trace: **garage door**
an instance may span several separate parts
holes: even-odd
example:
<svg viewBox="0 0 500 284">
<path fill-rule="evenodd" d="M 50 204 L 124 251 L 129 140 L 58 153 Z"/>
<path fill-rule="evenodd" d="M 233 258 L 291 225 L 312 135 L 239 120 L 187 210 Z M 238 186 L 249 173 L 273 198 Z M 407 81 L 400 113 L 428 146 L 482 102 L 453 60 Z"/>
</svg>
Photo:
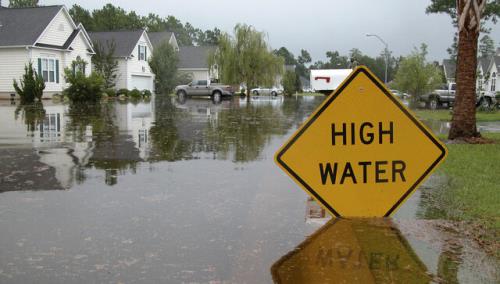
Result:
<svg viewBox="0 0 500 284">
<path fill-rule="evenodd" d="M 152 77 L 142 76 L 132 76 L 131 83 L 131 89 L 137 88 L 139 90 L 148 90 L 153 91 L 153 79 Z"/>
</svg>

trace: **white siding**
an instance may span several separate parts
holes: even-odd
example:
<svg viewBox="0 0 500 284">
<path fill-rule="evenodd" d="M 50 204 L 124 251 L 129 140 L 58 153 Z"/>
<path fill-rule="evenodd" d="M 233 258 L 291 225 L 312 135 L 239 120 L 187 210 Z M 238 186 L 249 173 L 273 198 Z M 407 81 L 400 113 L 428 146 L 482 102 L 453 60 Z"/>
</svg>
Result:
<svg viewBox="0 0 500 284">
<path fill-rule="evenodd" d="M 79 57 L 83 60 L 88 63 L 86 69 L 86 76 L 90 75 L 91 71 L 91 56 L 88 51 L 87 49 L 89 48 L 84 37 L 83 32 L 80 32 L 78 36 L 76 37 L 71 45 L 73 49 L 73 50 L 66 58 L 65 67 L 70 67 L 73 61 L 77 59 L 77 57 Z"/>
<path fill-rule="evenodd" d="M 59 60 L 59 83 L 55 82 L 46 82 L 45 84 L 46 86 L 44 92 L 45 98 L 48 94 L 45 93 L 61 93 L 65 86 L 64 72 L 65 64 L 66 53 L 63 51 L 38 49 L 36 48 L 31 50 L 31 56 L 34 68 L 38 71 L 38 59 L 43 58 L 54 59 Z"/>
<path fill-rule="evenodd" d="M 61 46 L 65 43 L 71 34 L 75 30 L 71 23 L 71 21 L 64 10 L 65 9 L 61 9 L 58 14 L 57 14 L 39 39 L 38 43 L 48 44 L 52 45 Z"/>
<path fill-rule="evenodd" d="M 128 89 L 127 80 L 128 74 L 127 67 L 128 63 L 126 59 L 118 59 L 118 67 L 116 73 L 117 77 L 116 78 L 115 85 L 115 89 Z"/>
<path fill-rule="evenodd" d="M 154 79 L 154 75 L 151 70 L 149 66 L 148 61 L 152 54 L 152 50 L 150 45 L 148 44 L 144 34 L 143 34 L 136 45 L 132 53 L 133 57 L 128 60 L 127 65 L 127 88 L 131 89 L 133 87 L 131 83 L 132 76 L 149 76 L 152 83 Z M 147 46 L 147 56 L 146 60 L 139 60 L 138 55 L 138 45 L 143 45 Z"/>
<path fill-rule="evenodd" d="M 0 60 L 1 64 L 0 73 L 0 98 L 9 98 L 11 93 L 14 93 L 13 83 L 13 79 L 20 79 L 24 73 L 24 69 L 25 65 L 29 62 L 29 55 L 28 51 L 24 48 L 14 48 L 12 49 L 0 49 Z M 36 69 L 36 62 L 34 66 Z"/>
<path fill-rule="evenodd" d="M 210 78 L 209 74 L 208 69 L 203 70 L 195 69 L 187 69 L 181 68 L 183 69 L 179 69 L 179 72 L 186 73 L 191 73 L 193 77 L 193 80 L 209 80 Z"/>
</svg>

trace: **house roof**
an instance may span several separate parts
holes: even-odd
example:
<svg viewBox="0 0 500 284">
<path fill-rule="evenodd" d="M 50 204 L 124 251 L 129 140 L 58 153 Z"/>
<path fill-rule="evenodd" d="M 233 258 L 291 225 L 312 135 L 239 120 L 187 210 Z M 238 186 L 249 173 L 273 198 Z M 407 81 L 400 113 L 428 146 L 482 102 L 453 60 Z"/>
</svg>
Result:
<svg viewBox="0 0 500 284">
<path fill-rule="evenodd" d="M 482 68 L 482 72 L 486 72 L 489 70 L 487 70 L 489 66 L 491 59 L 491 57 L 487 57 L 489 58 L 479 58 L 478 61 L 478 65 Z"/>
<path fill-rule="evenodd" d="M 168 42 L 172 36 L 172 32 L 165 31 L 163 32 L 148 32 L 148 35 L 152 45 L 154 46 L 152 47 L 156 47 L 164 41 L 166 41 Z"/>
<path fill-rule="evenodd" d="M 37 40 L 55 16 L 64 7 L 60 5 L 56 6 L 50 6 L 27 8 L 0 8 L 0 46 L 17 46 L 34 45 Z"/>
<path fill-rule="evenodd" d="M 115 57 L 127 57 L 131 55 L 140 38 L 144 32 L 144 30 L 135 30 L 131 31 L 117 31 L 95 32 L 90 32 L 89 35 L 93 42 L 97 42 L 101 44 L 106 52 L 107 51 L 108 43 L 114 42 L 116 46 L 115 51 Z"/>
<path fill-rule="evenodd" d="M 208 68 L 208 57 L 210 53 L 215 50 L 215 46 L 182 46 L 179 50 L 178 57 L 179 55 L 179 60 L 178 67 L 183 69 L 196 68 Z"/>
<path fill-rule="evenodd" d="M 444 59 L 443 62 L 443 66 L 446 78 L 451 79 L 455 79 L 456 68 L 456 64 L 455 61 L 448 59 Z"/>
</svg>

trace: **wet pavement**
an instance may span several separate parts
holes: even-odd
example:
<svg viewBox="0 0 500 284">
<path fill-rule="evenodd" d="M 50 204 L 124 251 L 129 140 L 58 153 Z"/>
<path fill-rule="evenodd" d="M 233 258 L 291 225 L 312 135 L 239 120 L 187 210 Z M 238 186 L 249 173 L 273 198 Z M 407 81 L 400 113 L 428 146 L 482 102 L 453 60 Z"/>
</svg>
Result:
<svg viewBox="0 0 500 284">
<path fill-rule="evenodd" d="M 440 177 L 434 176 L 404 204 L 393 220 L 333 220 L 273 163 L 274 153 L 324 98 L 320 97 L 275 98 L 261 97 L 248 102 L 238 99 L 215 104 L 207 100 L 188 100 L 182 104 L 171 98 L 158 98 L 148 102 L 132 103 L 108 102 L 95 106 L 52 103 L 25 107 L 0 101 L 0 283 L 308 283 L 400 283 L 499 283 L 500 279 L 497 263 L 464 235 L 454 230 L 453 222 L 442 220 L 427 220 L 422 211 L 426 210 L 421 194 L 442 182 Z"/>
</svg>

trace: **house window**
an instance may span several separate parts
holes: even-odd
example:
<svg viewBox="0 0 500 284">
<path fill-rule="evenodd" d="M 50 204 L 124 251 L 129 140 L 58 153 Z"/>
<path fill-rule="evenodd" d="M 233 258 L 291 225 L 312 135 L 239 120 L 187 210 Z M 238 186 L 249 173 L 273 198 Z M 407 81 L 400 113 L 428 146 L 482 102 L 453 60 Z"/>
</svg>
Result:
<svg viewBox="0 0 500 284">
<path fill-rule="evenodd" d="M 496 76 L 497 76 L 495 72 L 492 73 L 491 83 L 491 87 L 490 91 L 496 91 Z"/>
<path fill-rule="evenodd" d="M 45 59 L 41 59 L 41 71 L 44 82 L 56 82 L 56 61 L 55 59 L 51 59 L 43 58 Z"/>
<path fill-rule="evenodd" d="M 146 61 L 147 59 L 147 55 L 146 46 L 142 45 L 139 45 L 138 48 L 139 52 L 139 56 L 138 54 L 139 61 Z"/>
</svg>

